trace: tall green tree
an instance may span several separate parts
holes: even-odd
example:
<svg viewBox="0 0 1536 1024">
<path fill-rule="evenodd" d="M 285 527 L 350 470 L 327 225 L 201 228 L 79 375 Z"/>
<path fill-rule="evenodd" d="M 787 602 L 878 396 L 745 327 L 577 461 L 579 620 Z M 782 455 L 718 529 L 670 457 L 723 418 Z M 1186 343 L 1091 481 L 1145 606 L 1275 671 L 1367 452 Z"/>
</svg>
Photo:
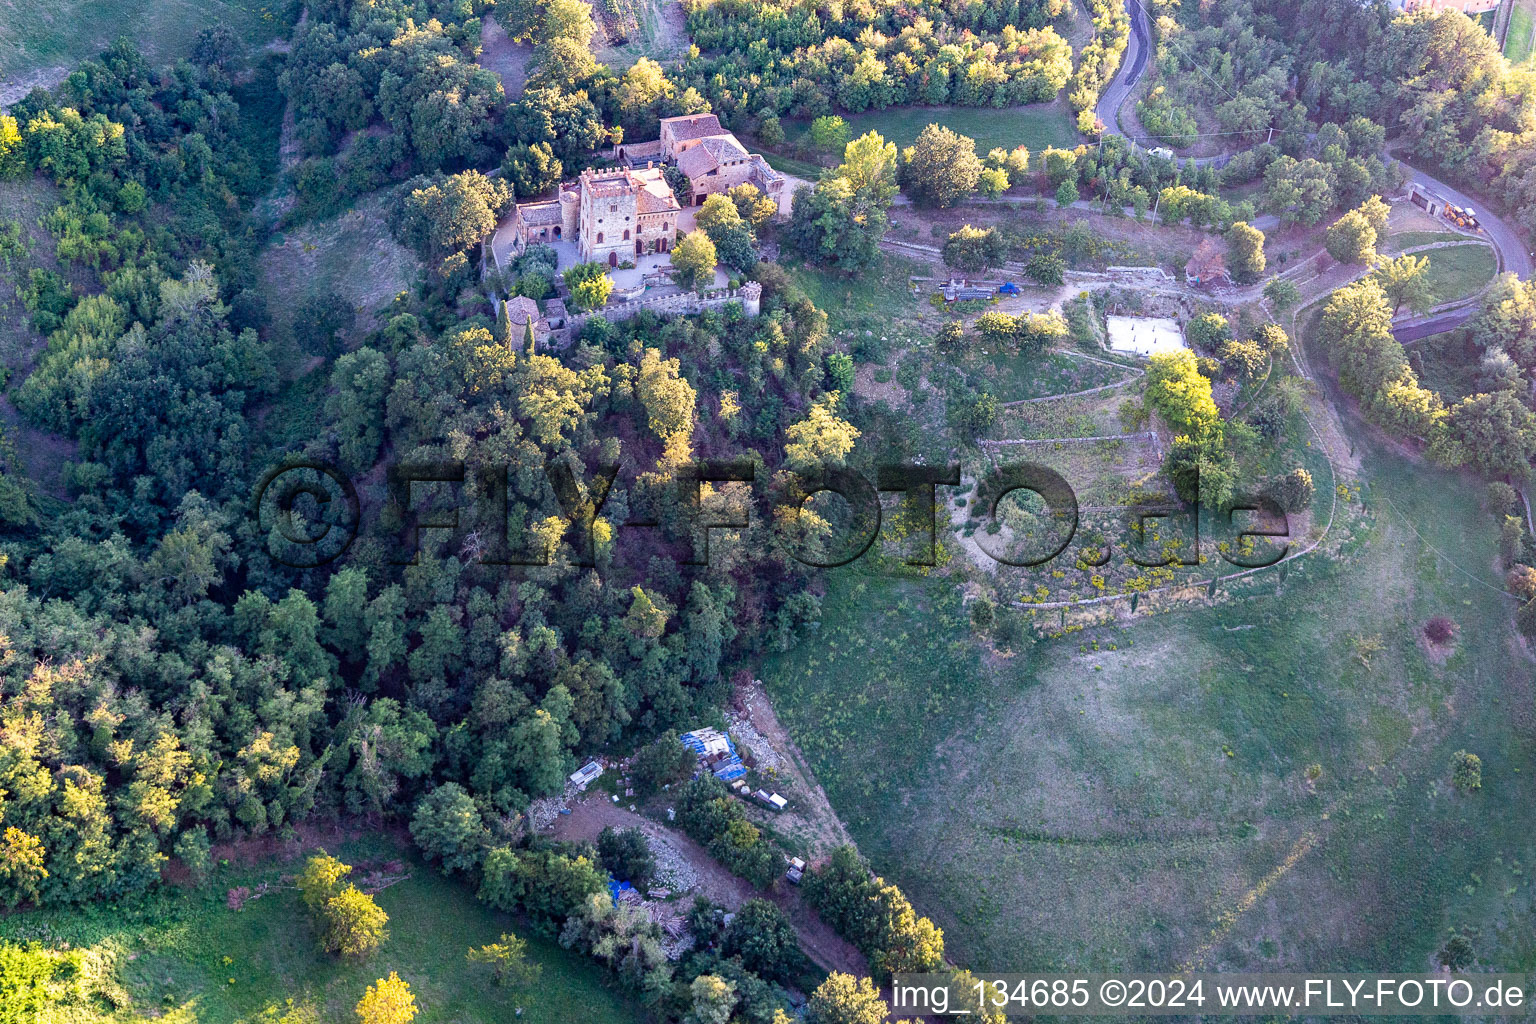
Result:
<svg viewBox="0 0 1536 1024">
<path fill-rule="evenodd" d="M 947 207 L 972 194 L 976 189 L 982 168 L 981 162 L 976 155 L 974 140 L 936 124 L 930 124 L 920 132 L 914 145 L 903 150 L 899 178 L 902 190 L 920 205 Z"/>
<path fill-rule="evenodd" d="M 677 272 L 678 284 L 689 289 L 698 289 L 706 287 L 713 283 L 714 270 L 719 260 L 716 246 L 707 233 L 701 230 L 688 232 L 671 250 L 670 261 Z"/>
<path fill-rule="evenodd" d="M 1227 234 L 1228 248 L 1228 266 L 1238 283 L 1250 283 L 1258 280 L 1267 265 L 1264 252 L 1265 236 L 1263 232 L 1242 221 L 1237 221 L 1229 228 Z"/>
</svg>

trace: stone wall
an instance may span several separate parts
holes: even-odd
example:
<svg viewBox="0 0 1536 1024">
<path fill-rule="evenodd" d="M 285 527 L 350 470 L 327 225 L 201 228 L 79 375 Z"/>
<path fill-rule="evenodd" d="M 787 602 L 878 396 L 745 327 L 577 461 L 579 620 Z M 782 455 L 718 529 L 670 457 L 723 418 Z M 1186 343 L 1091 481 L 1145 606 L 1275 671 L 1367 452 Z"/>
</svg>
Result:
<svg viewBox="0 0 1536 1024">
<path fill-rule="evenodd" d="M 758 282 L 748 281 L 738 289 L 723 289 L 709 290 L 702 293 L 694 291 L 639 299 L 610 305 L 598 310 L 572 315 L 564 332 L 554 332 L 550 339 L 551 346 L 565 348 L 578 336 L 586 322 L 594 316 L 600 316 L 614 323 L 625 321 L 647 310 L 662 316 L 679 316 L 696 314 L 707 309 L 719 308 L 738 301 L 747 317 L 759 316 L 762 287 Z"/>
</svg>

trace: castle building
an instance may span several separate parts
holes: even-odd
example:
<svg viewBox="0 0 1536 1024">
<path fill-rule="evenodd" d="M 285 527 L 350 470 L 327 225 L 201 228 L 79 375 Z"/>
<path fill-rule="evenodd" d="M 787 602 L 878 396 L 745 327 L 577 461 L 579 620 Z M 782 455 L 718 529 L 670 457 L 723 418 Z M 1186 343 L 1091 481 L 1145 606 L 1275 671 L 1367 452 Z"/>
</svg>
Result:
<svg viewBox="0 0 1536 1024">
<path fill-rule="evenodd" d="M 513 215 L 513 228 L 518 250 L 535 243 L 575 242 L 581 260 L 605 262 L 612 266 L 648 253 L 665 253 L 671 248 L 681 207 L 659 168 L 650 167 L 641 169 L 585 170 L 576 181 L 561 184 L 557 199 L 518 204 Z"/>
<path fill-rule="evenodd" d="M 749 182 L 784 209 L 787 180 L 757 154 L 749 153 L 712 113 L 662 119 L 659 140 L 615 146 L 613 156 L 619 167 L 607 170 L 585 169 L 575 181 L 562 183 L 555 198 L 518 204 L 513 215 L 514 242 L 518 252 L 532 244 L 575 243 L 580 260 L 605 262 L 611 267 L 647 254 L 669 252 L 676 235 L 681 208 L 659 164 L 673 165 L 690 179 L 693 205 L 698 206 L 709 196 Z"/>
<path fill-rule="evenodd" d="M 715 114 L 695 114 L 660 119 L 660 138 L 652 142 L 615 146 L 614 156 L 619 162 L 632 164 L 653 160 L 675 166 L 687 176 L 692 186 L 693 205 L 700 206 L 709 195 L 725 192 L 738 185 L 751 183 L 783 209 L 787 179 L 771 167 L 761 155 L 749 153 L 731 133 L 724 129 Z"/>
</svg>

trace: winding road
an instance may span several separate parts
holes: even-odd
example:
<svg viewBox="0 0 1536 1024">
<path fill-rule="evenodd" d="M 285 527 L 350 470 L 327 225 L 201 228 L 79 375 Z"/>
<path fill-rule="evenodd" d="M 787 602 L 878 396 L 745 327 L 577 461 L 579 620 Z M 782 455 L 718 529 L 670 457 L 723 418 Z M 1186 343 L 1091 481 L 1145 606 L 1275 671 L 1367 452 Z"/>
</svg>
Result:
<svg viewBox="0 0 1536 1024">
<path fill-rule="evenodd" d="M 1120 67 L 1116 75 L 1102 93 L 1095 111 L 1107 134 L 1123 135 L 1118 119 L 1118 112 L 1134 90 L 1145 71 L 1150 51 L 1150 35 L 1146 21 L 1147 15 L 1139 0 L 1126 0 L 1129 11 L 1132 29 Z"/>
<path fill-rule="evenodd" d="M 1119 123 L 1119 111 L 1135 90 L 1148 65 L 1151 48 L 1147 14 L 1141 0 L 1125 0 L 1132 29 L 1120 69 L 1101 95 L 1095 112 L 1106 133 L 1126 137 Z M 1486 203 L 1472 197 L 1398 158 L 1415 181 L 1438 193 L 1453 204 L 1470 207 L 1478 211 L 1478 219 L 1497 255 L 1501 272 L 1511 272 L 1524 279 L 1531 279 L 1533 264 L 1533 254 L 1519 233 L 1506 221 L 1490 212 Z M 1393 329 L 1394 336 L 1401 342 L 1413 341 L 1459 327 L 1477 315 L 1478 304 L 1470 301 L 1465 307 L 1436 314 L 1427 319 L 1406 321 Z M 1197 164 L 1225 160 L 1221 157 L 1196 159 Z M 1387 156 L 1393 157 L 1390 145 Z"/>
</svg>

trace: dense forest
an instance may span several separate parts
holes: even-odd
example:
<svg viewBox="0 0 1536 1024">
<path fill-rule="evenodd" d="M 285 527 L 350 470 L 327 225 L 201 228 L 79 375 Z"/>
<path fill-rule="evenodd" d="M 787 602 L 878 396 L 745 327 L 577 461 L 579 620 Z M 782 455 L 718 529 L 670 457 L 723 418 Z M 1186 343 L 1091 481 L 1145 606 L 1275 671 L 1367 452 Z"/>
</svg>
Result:
<svg viewBox="0 0 1536 1024">
<path fill-rule="evenodd" d="M 1491 37 L 1473 19 L 1424 9 L 1400 17 L 1386 3 L 1340 4 L 1319 0 L 1295 3 L 1266 0 L 1222 0 L 1200 5 L 1196 16 L 1167 4 L 1156 20 L 1158 82 L 1137 110 L 1148 132 L 1185 146 L 1202 133 L 1217 133 L 1225 149 L 1235 140 L 1270 141 L 1284 154 L 1300 158 L 1321 124 L 1370 119 L 1401 144 L 1400 151 L 1489 194 L 1512 211 L 1529 231 L 1536 223 L 1536 70 L 1507 62 Z M 1265 173 L 1262 156 L 1255 167 L 1244 163 L 1242 173 Z M 1349 171 L 1346 180 L 1359 181 L 1359 171 Z M 1375 156 L 1374 148 L 1350 156 Z"/>
<path fill-rule="evenodd" d="M 846 340 L 782 265 L 756 262 L 759 230 L 838 282 L 877 266 L 897 191 L 930 209 L 1032 183 L 1064 210 L 1091 199 L 1100 213 L 1223 234 L 1235 281 L 1256 287 L 1266 269 L 1260 211 L 1287 227 L 1323 225 L 1334 259 L 1374 268 L 1328 300 L 1317 323 L 1342 385 L 1372 421 L 1420 442 L 1437 462 L 1521 481 L 1536 453 L 1536 289 L 1502 277 L 1459 337 L 1479 366 L 1479 393 L 1448 403 L 1428 387 L 1391 330 L 1394 312 L 1426 304 L 1413 258 L 1376 261 L 1387 193 L 1403 182 L 1387 143 L 1484 190 L 1536 231 L 1536 72 L 1512 67 L 1468 19 L 1319 0 L 1156 4 L 1156 86 L 1136 108 L 1143 127 L 1177 150 L 1220 132 L 1237 152 L 1217 167 L 1105 137 L 1101 145 L 976 153 L 972 139 L 932 124 L 903 149 L 832 116 L 907 105 L 1010 106 L 1066 98 L 1085 134 L 1099 134 L 1093 108 L 1125 50 L 1129 24 L 1118 4 L 1091 0 L 1092 32 L 1078 56 L 1057 30 L 1064 0 L 821 3 L 685 0 L 691 49 L 672 67 L 644 57 L 619 72 L 594 59 L 592 8 L 577 0 L 315 0 L 293 25 L 291 53 L 253 58 L 223 29 L 203 32 L 190 58 L 156 69 L 125 41 L 0 115 L 0 178 L 34 184 L 47 198 L 48 261 L 0 214 L 0 254 L 37 345 L 29 372 L 9 390 L 18 415 L 69 450 L 55 494 L 23 476 L 10 438 L 0 435 L 0 905 L 45 910 L 142 897 L 172 872 L 204 878 L 226 844 L 338 819 L 406 829 L 421 851 L 493 906 L 603 963 L 664 1019 L 784 1022 L 789 990 L 814 974 L 778 908 L 754 899 L 733 919 L 703 900 L 687 922 L 700 948 L 678 964 L 664 957 L 658 924 L 608 899 L 608 874 L 647 871 L 643 840 L 607 833 L 597 846 L 529 839 L 523 814 L 597 751 L 634 751 L 638 789 L 675 793 L 676 827 L 758 891 L 783 873 L 783 852 L 708 775 L 696 780 L 676 733 L 716 719 L 740 673 L 816 630 L 824 591 L 806 567 L 846 522 L 836 505 L 800 513 L 791 471 L 848 461 L 865 432 L 929 457 L 969 442 L 997 420 L 998 398 L 957 371 L 931 368 L 947 435 L 920 438 L 917 423 L 853 398 L 854 362 L 887 340 Z M 482 274 L 478 248 L 517 199 L 543 194 L 621 140 L 654 138 L 659 117 L 705 111 L 768 141 L 784 118 L 819 119 L 841 157 L 772 229 L 775 207 L 750 186 L 709 198 L 677 253 L 763 286 L 760 316 L 736 304 L 685 317 L 589 318 L 558 358 L 518 333 L 487 291 L 545 299 L 556 287 L 554 252 L 531 246 L 506 271 Z M 1205 313 L 1188 325 L 1194 351 L 1151 362 L 1136 425 L 1154 411 L 1178 433 L 1164 471 L 1182 497 L 1224 507 L 1305 398 L 1281 385 L 1240 416 L 1219 414 L 1212 379 L 1256 380 L 1292 343 L 1279 323 Z M 258 257 L 276 233 L 385 194 L 392 234 L 422 260 L 419 279 L 366 318 L 336 298 L 302 305 L 291 337 L 277 329 L 258 282 Z M 886 980 L 895 971 L 945 968 L 943 933 L 848 847 L 805 881 L 807 903 Z M 1017 259 L 1034 282 L 1058 288 L 1097 244 L 1086 227 L 1030 234 L 967 225 L 945 239 L 945 262 L 974 273 Z M 326 949 L 349 955 L 378 944 L 384 922 L 334 858 L 315 857 L 300 885 Z M 971 336 L 1014 356 L 1092 334 L 1086 297 L 1060 315 L 986 313 L 922 341 L 937 350 Z M 478 61 L 486 15 L 533 49 L 526 89 L 512 97 Z M 871 984 L 836 974 L 812 999 L 875 1011 Z M 566 273 L 575 308 L 600 308 L 613 287 L 599 268 Z M 1296 509 L 1312 501 L 1310 475 L 1274 481 Z"/>
<path fill-rule="evenodd" d="M 45 175 L 65 196 L 49 220 L 70 275 L 34 271 L 25 297 L 35 325 L 49 342 L 17 400 L 28 420 L 79 442 L 66 474 L 74 500 L 65 508 L 8 475 L 4 683 L 5 903 L 55 903 L 117 897 L 152 884 L 171 855 L 197 870 L 214 840 L 274 830 L 314 812 L 407 816 L 417 797 L 448 781 L 464 786 L 493 833 L 534 798 L 559 789 L 576 753 L 690 721 L 719 703 L 734 661 L 787 640 L 816 610 L 791 562 L 770 542 L 714 547 L 710 566 L 693 566 L 690 499 L 674 472 L 696 455 L 754 450 L 767 475 L 784 460 L 783 431 L 824 395 L 825 317 L 781 277 L 765 272 L 764 316 L 749 320 L 729 310 L 667 323 L 647 317 L 620 330 L 594 318 L 575 353 L 562 361 L 495 340 L 489 314 L 462 316 L 433 287 L 399 300 L 367 343 L 336 359 L 317 431 L 284 453 L 337 464 L 358 475 L 368 516 L 344 564 L 295 570 L 281 562 L 288 540 L 262 535 L 247 513 L 282 360 L 249 317 L 253 299 L 242 288 L 257 230 L 241 209 L 264 184 L 241 140 L 241 108 L 216 62 L 152 71 L 124 47 L 79 70 L 54 96 L 35 94 L 14 111 L 21 141 L 12 172 Z M 422 528 L 419 565 L 396 565 L 403 519 L 431 515 L 431 495 L 405 509 L 372 468 L 389 463 L 455 460 L 466 466 L 466 494 L 435 499 L 464 509 L 458 534 Z M 562 484 L 589 496 L 608 465 L 601 515 L 564 517 Z M 507 528 L 492 524 L 483 478 L 504 473 Z M 477 545 L 491 535 L 538 555 L 513 568 Z"/>
</svg>

